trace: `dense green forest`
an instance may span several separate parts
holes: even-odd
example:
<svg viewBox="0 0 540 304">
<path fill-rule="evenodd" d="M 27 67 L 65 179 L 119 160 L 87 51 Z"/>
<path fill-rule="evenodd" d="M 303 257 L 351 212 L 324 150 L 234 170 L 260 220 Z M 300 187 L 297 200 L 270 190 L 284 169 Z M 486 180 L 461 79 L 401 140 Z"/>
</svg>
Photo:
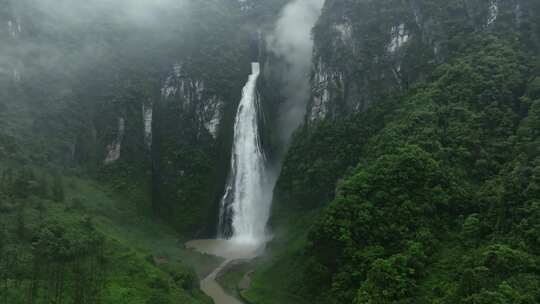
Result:
<svg viewBox="0 0 540 304">
<path fill-rule="evenodd" d="M 227 1 L 204 1 L 192 6 L 142 6 L 143 11 L 127 2 L 118 1 L 105 4 L 95 1 L 86 4 L 67 1 L 18 1 L 2 0 L 0 7 L 0 303 L 130 303 L 153 304 L 178 303 L 212 303 L 199 289 L 199 278 L 214 268 L 218 260 L 186 250 L 182 244 L 196 233 L 208 233 L 215 222 L 202 220 L 212 217 L 214 194 L 207 187 L 217 187 L 216 168 L 207 166 L 218 163 L 220 142 L 227 142 L 222 137 L 212 138 L 198 120 L 198 109 L 178 108 L 187 98 L 178 94 L 154 109 L 155 117 L 163 113 L 154 127 L 154 150 L 162 149 L 160 155 L 153 152 L 144 130 L 143 110 L 160 100 L 163 83 L 178 62 L 182 62 L 186 75 L 207 82 L 205 95 L 218 95 L 233 107 L 243 78 L 242 62 L 250 62 L 245 54 L 244 32 L 237 29 L 238 20 L 245 17 L 234 4 Z M 119 138 L 122 146 L 121 157 L 111 163 L 106 162 L 111 145 Z M 185 115 L 184 124 L 177 124 L 178 117 L 164 114 Z M 177 163 L 183 166 L 181 175 Z"/>
<path fill-rule="evenodd" d="M 215 262 L 211 258 L 195 255 L 177 244 L 177 235 L 163 223 L 147 220 L 138 216 L 135 206 L 108 186 L 104 186 L 69 173 L 50 175 L 43 170 L 27 167 L 21 170 L 9 169 L 3 171 L 0 186 L 0 198 L 1 226 L 0 243 L 1 303 L 204 303 L 211 303 L 198 289 L 197 273 L 186 265 L 209 265 L 207 269 L 196 269 L 204 274 Z"/>
<path fill-rule="evenodd" d="M 266 39 L 283 6 L 296 0 L 201 0 L 182 7 L 156 7 L 158 17 L 121 15 L 127 4 L 101 11 L 85 5 L 74 11 L 37 5 L 34 0 L 0 1 L 0 304 L 36 303 L 133 304 L 213 303 L 200 289 L 199 282 L 223 261 L 184 248 L 189 239 L 215 237 L 219 205 L 227 181 L 235 114 L 251 61 L 261 60 L 263 69 L 259 87 L 266 118 L 261 136 L 272 166 L 279 167 L 269 226 L 273 237 L 262 256 L 233 266 L 217 278 L 225 289 L 251 304 L 428 304 L 540 304 L 540 2 L 535 0 L 326 0 L 320 17 L 312 31 L 314 46 L 310 78 L 311 94 L 303 123 L 288 144 L 279 141 L 279 107 L 286 95 L 280 74 L 288 69 L 287 61 L 272 53 Z M 153 120 L 147 122 L 146 113 L 150 107 Z"/>
<path fill-rule="evenodd" d="M 362 83 L 362 78 L 350 80 L 373 89 L 374 102 L 367 111 L 357 114 L 340 114 L 337 107 L 333 118 L 312 123 L 297 131 L 276 187 L 272 222 L 276 235 L 268 256 L 255 263 L 254 285 L 242 296 L 255 303 L 540 303 L 539 237 L 540 233 L 539 202 L 540 127 L 538 114 L 540 93 L 539 23 L 537 18 L 515 30 L 507 22 L 489 30 L 475 31 L 464 22 L 456 23 L 453 34 L 447 42 L 446 55 L 431 62 L 431 68 L 418 57 L 406 64 L 420 65 L 407 72 L 412 80 L 405 88 L 388 87 L 377 92 L 380 82 Z M 328 23 L 327 17 L 364 1 L 327 2 L 320 22 Z M 352 60 L 326 42 L 321 50 L 347 63 Z M 411 40 L 408 45 L 417 56 L 423 56 L 417 45 Z M 348 13 L 373 15 L 373 11 L 353 10 Z M 366 5 L 384 7 L 392 1 L 375 4 L 365 1 Z M 385 68 L 370 66 L 372 72 Z M 385 22 L 371 18 L 368 23 Z M 532 7 L 538 10 L 538 3 L 531 3 Z M 378 13 L 393 16 L 391 11 Z M 357 68 L 348 64 L 345 69 Z M 460 6 L 458 2 L 446 4 Z"/>
<path fill-rule="evenodd" d="M 471 38 L 472 48 L 467 48 L 451 62 L 439 67 L 430 81 L 418 84 L 403 96 L 390 96 L 364 113 L 337 123 L 322 123 L 299 131 L 286 161 L 277 190 L 274 224 L 279 232 L 275 247 L 276 256 L 263 261 L 258 285 L 245 295 L 257 303 L 298 303 L 298 297 L 274 295 L 265 282 L 269 281 L 302 298 L 308 303 L 535 303 L 540 302 L 539 249 L 539 177 L 540 133 L 538 60 L 518 52 L 502 39 L 489 35 Z M 296 273 L 285 282 L 285 273 Z M 308 218 L 298 222 L 298 216 Z"/>
<path fill-rule="evenodd" d="M 322 285 L 331 286 L 331 291 L 321 296 L 336 302 L 377 303 L 397 302 L 496 303 L 535 303 L 539 300 L 538 251 L 538 148 L 538 127 L 530 123 L 537 120 L 538 97 L 534 87 L 538 79 L 511 48 L 492 36 L 473 41 L 475 49 L 436 71 L 436 78 L 432 83 L 416 88 L 402 100 L 403 111 L 393 112 L 389 124 L 368 141 L 359 165 L 338 186 L 336 197 L 329 205 L 308 235 L 311 256 L 307 269 L 310 282 L 306 285 L 313 292 Z"/>
</svg>

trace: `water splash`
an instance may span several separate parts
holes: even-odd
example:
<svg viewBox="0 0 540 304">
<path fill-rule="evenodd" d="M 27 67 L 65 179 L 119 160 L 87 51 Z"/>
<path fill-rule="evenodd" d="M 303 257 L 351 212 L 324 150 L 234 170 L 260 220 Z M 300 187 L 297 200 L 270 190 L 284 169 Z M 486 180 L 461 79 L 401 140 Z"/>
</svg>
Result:
<svg viewBox="0 0 540 304">
<path fill-rule="evenodd" d="M 260 107 L 256 83 L 260 72 L 260 63 L 252 63 L 252 72 L 243 90 L 242 98 L 237 110 L 234 128 L 234 136 L 231 160 L 231 171 L 227 185 L 226 192 L 222 199 L 220 216 L 219 233 L 219 238 L 228 238 L 241 243 L 260 243 L 266 240 L 266 225 L 269 215 L 271 200 L 271 191 L 268 185 L 266 170 L 266 162 L 259 136 L 259 115 Z"/>
</svg>

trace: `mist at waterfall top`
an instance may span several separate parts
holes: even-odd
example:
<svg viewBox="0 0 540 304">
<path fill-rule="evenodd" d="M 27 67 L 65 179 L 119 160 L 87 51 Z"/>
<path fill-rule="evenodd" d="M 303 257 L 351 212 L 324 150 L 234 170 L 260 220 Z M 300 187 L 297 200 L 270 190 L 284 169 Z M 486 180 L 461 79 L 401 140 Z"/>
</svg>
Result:
<svg viewBox="0 0 540 304">
<path fill-rule="evenodd" d="M 279 19 L 276 23 L 273 33 L 267 37 L 267 44 L 270 50 L 277 56 L 285 60 L 287 67 L 284 75 L 286 79 L 284 95 L 287 99 L 280 110 L 282 131 L 281 137 L 284 142 L 288 142 L 292 133 L 302 121 L 305 114 L 306 105 L 310 95 L 309 75 L 313 48 L 312 29 L 321 12 L 321 10 L 324 4 L 324 0 L 295 0 L 284 7 L 282 11 Z"/>
<path fill-rule="evenodd" d="M 274 31 L 267 41 L 272 51 L 276 54 L 281 56 L 290 64 L 294 66 L 290 72 L 301 72 L 301 68 L 305 70 L 310 65 L 313 45 L 313 41 L 311 35 L 311 31 L 318 17 L 325 0 L 296 0 L 285 6 L 281 13 L 280 17 L 276 23 Z"/>
</svg>

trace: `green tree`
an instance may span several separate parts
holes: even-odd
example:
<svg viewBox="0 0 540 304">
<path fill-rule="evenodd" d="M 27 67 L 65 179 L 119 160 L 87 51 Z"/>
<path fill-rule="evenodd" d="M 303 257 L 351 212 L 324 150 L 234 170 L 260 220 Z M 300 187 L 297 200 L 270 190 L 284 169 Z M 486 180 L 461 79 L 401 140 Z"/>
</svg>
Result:
<svg viewBox="0 0 540 304">
<path fill-rule="evenodd" d="M 53 178 L 52 193 L 53 199 L 58 202 L 64 202 L 65 198 L 64 186 L 62 176 L 59 174 L 55 174 Z"/>
</svg>

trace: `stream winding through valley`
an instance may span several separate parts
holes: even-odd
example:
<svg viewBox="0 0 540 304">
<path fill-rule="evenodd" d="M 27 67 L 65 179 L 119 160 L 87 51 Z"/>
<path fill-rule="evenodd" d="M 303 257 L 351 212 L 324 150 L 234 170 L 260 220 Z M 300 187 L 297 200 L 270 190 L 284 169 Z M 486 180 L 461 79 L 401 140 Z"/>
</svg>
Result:
<svg viewBox="0 0 540 304">
<path fill-rule="evenodd" d="M 218 239 L 196 240 L 186 243 L 186 247 L 193 249 L 201 253 L 217 256 L 226 260 L 210 274 L 200 282 L 201 290 L 213 299 L 215 304 L 243 304 L 239 300 L 226 293 L 216 281 L 217 276 L 231 262 L 237 260 L 248 260 L 257 256 L 263 249 L 267 239 L 266 226 L 269 217 L 271 198 L 271 192 L 274 182 L 268 175 L 265 155 L 261 144 L 259 120 L 262 112 L 257 89 L 257 83 L 260 73 L 260 66 L 259 62 L 252 62 L 251 67 L 251 73 L 242 91 L 242 96 L 237 109 L 234 127 L 234 133 L 230 165 L 230 171 L 225 193 L 221 201 L 219 219 Z"/>
<path fill-rule="evenodd" d="M 269 220 L 273 189 L 277 178 L 268 165 L 268 159 L 261 141 L 261 122 L 264 122 L 264 113 L 257 89 L 257 83 L 262 70 L 259 62 L 251 62 L 251 72 L 242 91 L 242 98 L 239 103 L 236 113 L 229 175 L 220 205 L 217 239 L 189 241 L 185 246 L 201 253 L 220 257 L 225 260 L 216 269 L 200 282 L 200 289 L 213 299 L 215 304 L 244 304 L 240 300 L 226 293 L 216 280 L 220 273 L 233 261 L 253 259 L 261 254 L 270 238 L 268 234 L 266 225 Z M 271 51 L 280 57 L 286 58 L 291 65 L 287 78 L 296 79 L 287 86 L 297 93 L 293 93 L 287 109 L 292 113 L 286 113 L 285 125 L 293 129 L 303 120 L 295 110 L 305 107 L 303 103 L 297 104 L 298 100 L 309 99 L 310 87 L 307 77 L 299 76 L 308 74 L 311 66 L 311 55 L 313 51 L 313 45 L 310 34 L 324 4 L 324 0 L 295 0 L 284 7 L 269 43 Z M 292 36 L 290 28 L 295 28 Z"/>
<path fill-rule="evenodd" d="M 206 240 L 194 240 L 186 243 L 186 247 L 202 253 L 216 256 L 226 259 L 216 269 L 205 278 L 200 281 L 200 287 L 202 291 L 213 299 L 215 304 L 244 304 L 242 301 L 226 293 L 216 280 L 216 278 L 221 271 L 231 262 L 237 260 L 247 260 L 252 259 L 261 253 L 265 245 L 257 244 L 242 243 L 230 240 L 208 239 Z"/>
</svg>

